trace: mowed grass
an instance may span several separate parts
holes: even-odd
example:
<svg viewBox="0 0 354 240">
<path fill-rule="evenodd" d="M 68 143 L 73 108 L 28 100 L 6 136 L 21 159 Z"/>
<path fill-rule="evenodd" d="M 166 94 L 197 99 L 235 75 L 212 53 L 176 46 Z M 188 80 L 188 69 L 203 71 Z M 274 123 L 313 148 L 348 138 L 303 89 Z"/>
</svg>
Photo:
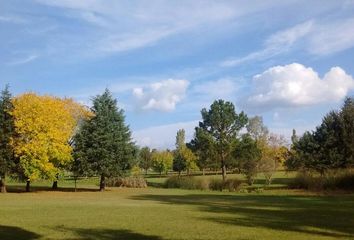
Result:
<svg viewBox="0 0 354 240">
<path fill-rule="evenodd" d="M 87 180 L 86 185 L 80 180 L 80 192 L 71 192 L 68 187 L 72 187 L 70 182 L 60 182 L 59 186 L 64 187 L 58 191 L 45 191 L 49 183 L 41 182 L 33 184 L 38 186 L 30 193 L 9 193 L 0 195 L 0 240 L 61 239 L 100 239 L 104 240 L 123 239 L 155 240 L 170 239 L 243 239 L 354 239 L 354 194 L 328 196 L 290 190 L 278 189 L 268 190 L 261 193 L 236 193 L 153 188 L 139 189 L 109 188 L 106 192 L 97 192 L 96 180 Z M 15 190 L 19 187 L 13 184 L 9 187 Z"/>
</svg>

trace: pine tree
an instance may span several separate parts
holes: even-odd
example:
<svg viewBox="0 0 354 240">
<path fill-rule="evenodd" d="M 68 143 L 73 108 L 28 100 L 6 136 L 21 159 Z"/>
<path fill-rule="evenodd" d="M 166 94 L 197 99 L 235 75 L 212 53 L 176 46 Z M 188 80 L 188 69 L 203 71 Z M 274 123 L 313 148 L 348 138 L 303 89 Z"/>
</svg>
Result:
<svg viewBox="0 0 354 240">
<path fill-rule="evenodd" d="M 1 93 L 0 102 L 0 192 L 6 192 L 6 184 L 5 180 L 6 176 L 11 168 L 14 164 L 14 157 L 12 145 L 11 143 L 14 132 L 14 121 L 11 112 L 13 108 L 12 101 L 11 102 L 12 97 L 9 91 L 8 84 Z"/>
<path fill-rule="evenodd" d="M 102 192 L 105 188 L 105 178 L 113 176 L 123 176 L 132 166 L 136 151 L 135 144 L 132 142 L 130 129 L 125 123 L 124 110 L 118 109 L 116 100 L 112 96 L 107 88 L 104 93 L 93 98 L 93 105 L 91 109 L 94 115 L 93 117 L 85 121 L 74 138 L 74 157 L 79 164 L 81 171 L 88 175 L 100 175 L 100 189 Z"/>
</svg>

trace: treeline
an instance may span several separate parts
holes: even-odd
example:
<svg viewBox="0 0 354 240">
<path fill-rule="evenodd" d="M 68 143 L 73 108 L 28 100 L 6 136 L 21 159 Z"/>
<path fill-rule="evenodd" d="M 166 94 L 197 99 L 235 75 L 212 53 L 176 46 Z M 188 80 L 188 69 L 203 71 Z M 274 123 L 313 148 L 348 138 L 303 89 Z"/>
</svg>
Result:
<svg viewBox="0 0 354 240">
<path fill-rule="evenodd" d="M 344 169 L 354 167 L 354 98 L 347 97 L 345 100 L 343 105 L 339 111 L 331 111 L 323 117 L 321 124 L 313 131 L 304 133 L 302 137 L 298 138 L 295 134 L 292 138 L 291 155 L 286 162 L 287 169 L 310 171 L 315 171 L 322 175 L 326 173 L 326 171 L 336 169 Z"/>
<path fill-rule="evenodd" d="M 133 142 L 130 129 L 126 124 L 123 110 L 117 107 L 117 102 L 108 90 L 92 99 L 92 107 L 88 108 L 70 99 L 32 93 L 25 93 L 12 98 L 8 86 L 0 93 L 0 192 L 6 192 L 6 177 L 18 178 L 27 182 L 25 190 L 29 191 L 31 182 L 38 179 L 48 179 L 53 181 L 53 188 L 57 188 L 58 179 L 66 172 L 70 172 L 76 181 L 80 176 L 100 176 L 100 190 L 104 190 L 108 178 L 126 176 L 137 169 L 143 169 L 146 173 L 151 169 L 161 175 L 173 170 L 180 176 L 184 172 L 187 176 L 194 171 L 216 171 L 221 170 L 223 182 L 227 183 L 227 172 L 233 172 L 245 174 L 248 184 L 252 185 L 257 174 L 264 174 L 267 184 L 271 184 L 272 178 L 279 167 L 285 167 L 289 170 L 306 171 L 314 171 L 323 176 L 328 170 L 349 168 L 354 165 L 354 98 L 347 98 L 339 111 L 332 111 L 324 117 L 321 125 L 311 132 L 306 132 L 299 138 L 294 131 L 291 145 L 280 135 L 270 133 L 260 116 L 249 117 L 242 111 L 237 113 L 232 102 L 221 100 L 214 101 L 208 109 L 201 109 L 201 120 L 195 130 L 193 139 L 186 143 L 184 129 L 177 131 L 175 150 L 152 150 L 147 147 L 140 148 Z"/>
<path fill-rule="evenodd" d="M 146 171 L 151 168 L 161 173 L 170 169 L 176 171 L 179 176 L 185 171 L 188 176 L 191 171 L 202 170 L 204 175 L 205 170 L 212 171 L 217 171 L 221 169 L 223 181 L 226 181 L 228 171 L 231 171 L 245 174 L 250 185 L 252 185 L 256 175 L 261 172 L 265 175 L 268 184 L 270 184 L 274 173 L 285 161 L 290 153 L 286 145 L 285 139 L 280 135 L 269 133 L 268 129 L 263 122 L 262 117 L 258 116 L 250 118 L 243 112 L 237 113 L 233 103 L 221 100 L 216 100 L 210 107 L 210 109 L 201 109 L 202 120 L 195 129 L 194 138 L 189 142 L 185 144 L 185 131 L 182 129 L 177 132 L 176 139 L 176 148 L 172 151 L 163 151 L 151 150 L 145 146 L 140 152 L 140 166 Z M 166 157 L 158 158 L 159 154 L 166 154 Z M 246 134 L 240 131 L 246 129 Z"/>
</svg>

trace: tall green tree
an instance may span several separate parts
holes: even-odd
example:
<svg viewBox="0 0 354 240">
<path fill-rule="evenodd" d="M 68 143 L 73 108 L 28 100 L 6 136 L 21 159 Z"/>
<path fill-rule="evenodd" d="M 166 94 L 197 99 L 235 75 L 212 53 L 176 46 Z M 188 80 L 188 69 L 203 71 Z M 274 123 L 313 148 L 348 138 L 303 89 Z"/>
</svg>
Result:
<svg viewBox="0 0 354 240">
<path fill-rule="evenodd" d="M 196 129 L 196 131 L 203 131 L 203 134 L 207 135 L 207 137 L 210 141 L 209 142 L 212 146 L 211 148 L 215 149 L 220 166 L 222 170 L 222 176 L 225 181 L 227 174 L 226 172 L 227 168 L 227 163 L 232 159 L 232 155 L 231 155 L 235 141 L 240 130 L 247 124 L 248 120 L 247 115 L 243 112 L 237 114 L 234 107 L 233 103 L 226 101 L 220 99 L 213 102 L 209 110 L 204 108 L 201 112 L 202 120 L 199 124 L 199 129 Z"/>
<path fill-rule="evenodd" d="M 74 156 L 82 169 L 81 171 L 89 175 L 100 175 L 100 189 L 102 192 L 105 188 L 105 181 L 107 177 L 123 175 L 130 170 L 134 161 L 136 150 L 135 146 L 131 138 L 131 132 L 125 122 L 124 112 L 117 107 L 117 101 L 112 95 L 107 88 L 104 93 L 93 98 L 93 105 L 91 110 L 95 116 L 85 121 L 74 138 Z"/>
<path fill-rule="evenodd" d="M 0 192 L 6 193 L 6 176 L 11 168 L 13 167 L 14 163 L 14 151 L 12 145 L 13 136 L 14 132 L 14 120 L 11 114 L 13 108 L 12 97 L 7 84 L 5 88 L 1 93 L 0 102 Z"/>
<path fill-rule="evenodd" d="M 178 172 L 179 176 L 182 174 L 180 173 L 186 169 L 186 161 L 183 155 L 183 150 L 185 147 L 185 130 L 183 129 L 181 129 L 177 131 L 176 138 L 176 144 L 175 142 L 176 150 L 174 151 L 173 166 L 173 170 Z"/>
</svg>

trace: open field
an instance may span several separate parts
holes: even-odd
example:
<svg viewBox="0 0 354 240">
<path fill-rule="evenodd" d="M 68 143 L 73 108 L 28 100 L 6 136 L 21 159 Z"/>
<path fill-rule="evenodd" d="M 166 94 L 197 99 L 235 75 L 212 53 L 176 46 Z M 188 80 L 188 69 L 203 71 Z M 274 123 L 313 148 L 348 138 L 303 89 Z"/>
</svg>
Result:
<svg viewBox="0 0 354 240">
<path fill-rule="evenodd" d="M 250 193 L 246 194 L 238 193 L 149 188 L 145 189 L 128 189 L 112 188 L 105 192 L 96 192 L 96 180 L 88 179 L 86 183 L 80 182 L 80 192 L 70 192 L 71 183 L 60 182 L 61 191 L 52 192 L 42 190 L 47 186 L 43 183 L 37 183 L 33 193 L 11 193 L 0 195 L 0 240 L 63 239 L 100 239 L 104 240 L 123 239 L 155 240 L 164 239 L 316 239 L 354 239 L 354 194 L 326 196 L 291 190 L 277 189 L 265 191 L 261 193 Z M 12 183 L 9 189 L 16 190 L 17 186 Z"/>
</svg>

